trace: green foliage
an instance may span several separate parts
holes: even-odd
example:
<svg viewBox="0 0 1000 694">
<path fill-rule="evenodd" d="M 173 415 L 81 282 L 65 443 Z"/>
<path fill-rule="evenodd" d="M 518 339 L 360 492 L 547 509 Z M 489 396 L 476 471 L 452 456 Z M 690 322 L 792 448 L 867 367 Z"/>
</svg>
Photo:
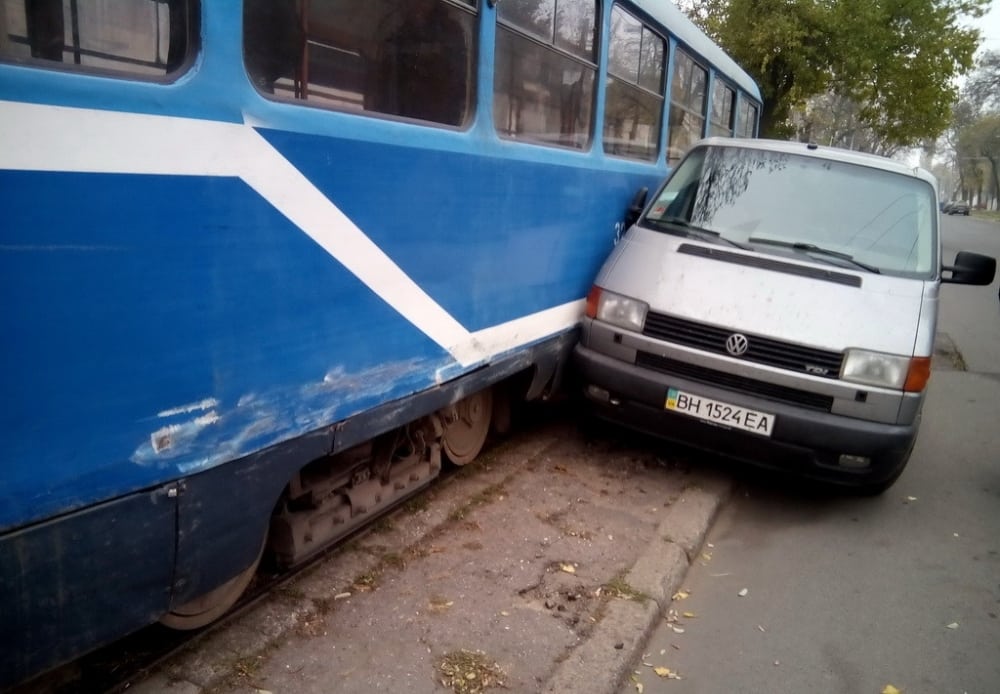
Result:
<svg viewBox="0 0 1000 694">
<path fill-rule="evenodd" d="M 691 0 L 692 16 L 759 82 L 765 102 L 761 115 L 761 133 L 767 136 L 786 136 L 792 131 L 791 114 L 813 96 L 827 92 L 858 104 L 857 119 L 882 140 L 902 147 L 938 136 L 949 124 L 951 106 L 957 95 L 952 78 L 970 71 L 979 41 L 979 30 L 964 27 L 961 23 L 983 15 L 990 0 Z"/>
</svg>

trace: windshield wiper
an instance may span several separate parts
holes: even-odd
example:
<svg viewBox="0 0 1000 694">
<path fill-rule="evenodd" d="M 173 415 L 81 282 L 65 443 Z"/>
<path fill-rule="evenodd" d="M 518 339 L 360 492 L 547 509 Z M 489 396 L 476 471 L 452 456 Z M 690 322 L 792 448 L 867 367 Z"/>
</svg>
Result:
<svg viewBox="0 0 1000 694">
<path fill-rule="evenodd" d="M 750 237 L 747 241 L 752 244 L 767 245 L 789 248 L 800 251 L 822 255 L 843 260 L 857 267 L 865 270 L 874 274 L 881 274 L 879 268 L 854 259 L 854 257 L 848 254 L 821 247 L 810 243 L 800 242 L 793 242 L 776 239 L 771 239 L 759 237 Z"/>
<path fill-rule="evenodd" d="M 700 235 L 711 240 L 718 240 L 726 243 L 732 246 L 746 250 L 750 250 L 749 247 L 722 236 L 720 232 L 715 231 L 696 226 L 681 218 L 672 217 L 662 218 L 647 218 L 643 220 L 656 226 L 669 226 L 678 227 L 684 231 L 688 236 L 693 235 Z"/>
<path fill-rule="evenodd" d="M 717 232 L 710 231 L 693 225 L 685 219 L 678 217 L 670 217 L 654 218 L 648 217 L 643 220 L 657 226 L 673 226 L 682 228 L 686 231 L 691 230 L 714 236 L 718 236 Z"/>
</svg>

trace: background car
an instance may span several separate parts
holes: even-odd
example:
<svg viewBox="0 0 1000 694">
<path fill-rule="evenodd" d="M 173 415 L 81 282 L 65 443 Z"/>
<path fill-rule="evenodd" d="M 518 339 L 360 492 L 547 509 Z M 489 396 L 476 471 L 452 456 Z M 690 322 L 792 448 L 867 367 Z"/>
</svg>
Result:
<svg viewBox="0 0 1000 694">
<path fill-rule="evenodd" d="M 963 201 L 956 201 L 946 205 L 944 210 L 946 214 L 952 215 L 957 214 L 962 214 L 966 216 L 970 215 L 970 205 Z"/>
</svg>

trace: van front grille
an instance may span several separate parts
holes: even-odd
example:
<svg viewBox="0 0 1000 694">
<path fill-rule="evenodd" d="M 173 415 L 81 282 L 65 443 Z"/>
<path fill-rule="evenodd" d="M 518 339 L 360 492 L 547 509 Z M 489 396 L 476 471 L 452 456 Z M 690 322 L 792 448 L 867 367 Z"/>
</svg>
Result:
<svg viewBox="0 0 1000 694">
<path fill-rule="evenodd" d="M 843 358 L 843 353 L 820 350 L 784 342 L 747 333 L 740 333 L 747 338 L 749 345 L 747 352 L 738 358 L 748 361 L 763 364 L 796 372 L 836 379 L 839 375 Z M 713 353 L 728 355 L 725 340 L 738 331 L 686 320 L 650 311 L 646 318 L 643 335 Z"/>
<path fill-rule="evenodd" d="M 674 375 L 739 392 L 749 393 L 773 400 L 807 407 L 828 412 L 833 408 L 833 397 L 735 375 L 640 351 L 636 358 L 636 365 L 655 370 L 670 375 Z"/>
</svg>

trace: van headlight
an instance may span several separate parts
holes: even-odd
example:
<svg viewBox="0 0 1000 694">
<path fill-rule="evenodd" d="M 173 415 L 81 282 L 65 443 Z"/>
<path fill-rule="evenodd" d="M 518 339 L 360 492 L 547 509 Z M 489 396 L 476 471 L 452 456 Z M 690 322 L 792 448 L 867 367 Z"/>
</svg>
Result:
<svg viewBox="0 0 1000 694">
<path fill-rule="evenodd" d="M 641 333 L 649 306 L 644 302 L 611 292 L 595 285 L 591 290 L 587 298 L 587 306 L 586 315 L 618 327 Z"/>
<path fill-rule="evenodd" d="M 868 385 L 902 390 L 906 383 L 911 361 L 910 358 L 858 349 L 847 349 L 841 372 L 841 380 Z"/>
</svg>

